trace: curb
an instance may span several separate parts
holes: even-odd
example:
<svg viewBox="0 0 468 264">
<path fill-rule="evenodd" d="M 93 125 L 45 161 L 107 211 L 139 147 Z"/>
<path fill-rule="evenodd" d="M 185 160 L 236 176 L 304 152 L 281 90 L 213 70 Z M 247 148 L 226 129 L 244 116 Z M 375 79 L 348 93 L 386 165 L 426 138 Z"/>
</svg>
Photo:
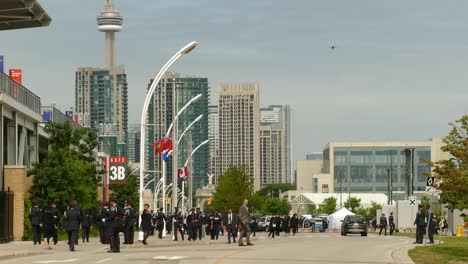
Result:
<svg viewBox="0 0 468 264">
<path fill-rule="evenodd" d="M 15 252 L 13 253 L 4 255 L 0 255 L 0 261 L 2 261 L 14 258 L 21 257 L 27 257 L 39 255 L 44 255 L 51 254 L 53 253 L 39 252 Z"/>
<path fill-rule="evenodd" d="M 395 262 L 395 263 L 402 264 L 414 264 L 415 262 L 414 263 L 410 257 L 409 258 L 408 251 L 411 249 L 415 247 L 416 246 L 412 244 L 408 244 L 408 245 L 402 247 L 393 251 L 392 250 L 391 256 Z"/>
</svg>

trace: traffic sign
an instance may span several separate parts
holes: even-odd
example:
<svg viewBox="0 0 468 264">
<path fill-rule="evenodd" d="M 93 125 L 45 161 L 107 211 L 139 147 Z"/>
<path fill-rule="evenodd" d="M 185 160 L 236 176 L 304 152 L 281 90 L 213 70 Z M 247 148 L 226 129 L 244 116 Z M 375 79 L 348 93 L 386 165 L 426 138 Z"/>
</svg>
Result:
<svg viewBox="0 0 468 264">
<path fill-rule="evenodd" d="M 211 205 L 212 201 L 212 199 L 210 198 L 208 198 L 207 203 L 209 205 Z"/>
<path fill-rule="evenodd" d="M 171 199 L 169 196 L 166 201 L 167 204 L 171 204 Z"/>
<path fill-rule="evenodd" d="M 113 157 L 109 157 L 109 184 L 125 184 L 127 181 L 126 175 L 127 165 L 127 160 L 125 156 L 111 156 Z"/>
<path fill-rule="evenodd" d="M 426 181 L 426 191 L 434 191 L 433 185 L 435 180 L 434 177 L 428 177 Z"/>
<path fill-rule="evenodd" d="M 416 196 L 410 196 L 408 197 L 409 203 L 409 205 L 412 206 L 416 206 Z"/>
</svg>

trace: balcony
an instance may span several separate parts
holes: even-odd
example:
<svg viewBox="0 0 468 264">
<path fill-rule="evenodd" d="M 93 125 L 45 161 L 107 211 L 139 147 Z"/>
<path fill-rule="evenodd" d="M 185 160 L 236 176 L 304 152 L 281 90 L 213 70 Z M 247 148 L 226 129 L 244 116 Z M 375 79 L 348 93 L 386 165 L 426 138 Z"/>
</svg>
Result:
<svg viewBox="0 0 468 264">
<path fill-rule="evenodd" d="M 0 73 L 0 94 L 5 94 L 21 104 L 25 106 L 37 114 L 41 114 L 41 104 L 40 97 L 36 95 L 26 88 L 20 84 L 12 80 L 4 73 Z"/>
</svg>

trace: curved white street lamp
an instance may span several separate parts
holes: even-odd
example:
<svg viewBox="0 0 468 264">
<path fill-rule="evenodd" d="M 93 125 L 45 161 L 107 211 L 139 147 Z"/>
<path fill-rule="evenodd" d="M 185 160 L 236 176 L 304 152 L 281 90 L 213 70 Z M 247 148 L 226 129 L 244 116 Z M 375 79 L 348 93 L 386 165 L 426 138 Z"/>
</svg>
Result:
<svg viewBox="0 0 468 264">
<path fill-rule="evenodd" d="M 202 94 L 198 94 L 198 95 L 194 97 L 188 102 L 180 109 L 175 117 L 175 121 L 177 121 L 180 114 L 184 111 L 193 103 L 199 100 L 202 96 Z M 166 187 L 165 189 L 166 183 L 167 166 L 166 163 L 161 157 L 162 161 L 162 170 L 163 186 L 163 194 L 162 192 L 163 197 L 165 197 L 166 191 Z M 174 119 L 173 121 L 170 125 L 166 132 L 166 137 L 168 137 L 172 129 L 174 123 Z M 163 206 L 163 211 L 167 216 L 166 204 L 164 201 Z M 165 229 L 163 230 L 164 234 L 165 234 Z"/>
<path fill-rule="evenodd" d="M 190 208 L 192 207 L 193 193 L 193 177 L 192 170 L 193 166 L 190 166 L 189 173 L 190 174 L 189 179 L 188 202 Z M 188 164 L 188 163 L 192 161 L 192 157 L 197 150 L 210 141 L 208 140 L 206 140 L 198 145 L 191 153 L 189 157 L 187 159 L 184 165 L 185 168 Z M 182 193 L 184 196 L 185 190 L 185 182 L 182 182 Z M 182 208 L 184 208 L 183 202 L 182 204 Z"/>
<path fill-rule="evenodd" d="M 191 51 L 197 46 L 197 42 L 193 41 L 178 51 L 176 54 L 172 56 L 160 70 L 154 79 L 146 96 L 142 111 L 141 121 L 140 137 L 144 144 L 140 144 L 140 169 L 140 173 L 139 196 L 139 210 L 142 211 L 143 209 L 143 195 L 144 179 L 145 157 L 145 151 L 146 131 L 146 123 L 149 105 L 154 92 L 159 82 L 164 74 L 169 68 L 173 64 L 183 55 L 187 54 Z M 143 240 L 143 233 L 141 230 L 139 233 L 139 240 Z M 139 224 L 141 224 L 141 218 L 139 218 Z"/>
<path fill-rule="evenodd" d="M 194 124 L 203 118 L 203 114 L 199 116 L 192 122 L 191 122 L 181 134 L 178 140 L 178 145 L 183 137 Z"/>
</svg>

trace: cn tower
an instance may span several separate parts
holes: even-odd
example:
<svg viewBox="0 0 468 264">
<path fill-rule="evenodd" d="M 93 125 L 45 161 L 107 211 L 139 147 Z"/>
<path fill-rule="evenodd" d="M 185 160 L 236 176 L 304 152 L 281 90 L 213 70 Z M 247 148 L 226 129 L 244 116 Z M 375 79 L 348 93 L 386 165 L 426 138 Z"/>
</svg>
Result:
<svg viewBox="0 0 468 264">
<path fill-rule="evenodd" d="M 105 38 L 106 60 L 106 65 L 107 69 L 112 70 L 115 68 L 115 32 L 121 31 L 123 22 L 123 18 L 120 14 L 114 7 L 113 0 L 106 0 L 106 3 L 103 9 L 97 19 L 98 30 L 105 33 Z"/>
</svg>

